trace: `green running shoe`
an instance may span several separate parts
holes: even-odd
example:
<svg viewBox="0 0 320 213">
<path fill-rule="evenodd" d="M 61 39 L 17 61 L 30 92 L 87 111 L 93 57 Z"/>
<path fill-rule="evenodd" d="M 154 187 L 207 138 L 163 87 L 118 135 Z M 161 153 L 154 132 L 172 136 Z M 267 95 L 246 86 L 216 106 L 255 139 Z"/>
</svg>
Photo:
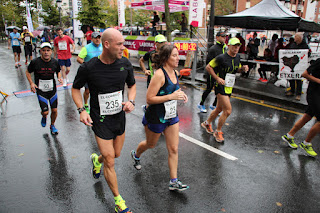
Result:
<svg viewBox="0 0 320 213">
<path fill-rule="evenodd" d="M 92 166 L 92 174 L 95 179 L 98 179 L 100 176 L 101 172 L 101 168 L 102 164 L 98 162 L 98 158 L 99 156 L 95 153 L 93 153 L 90 157 L 92 164 L 93 168 Z"/>
<path fill-rule="evenodd" d="M 304 143 L 300 143 L 299 147 L 300 145 L 300 149 L 301 147 L 306 153 L 306 154 L 312 157 L 316 157 L 317 155 L 317 153 L 313 150 L 312 145 L 305 145 Z"/>
<path fill-rule="evenodd" d="M 120 200 L 122 201 L 117 202 L 115 208 L 115 213 L 132 213 L 132 212 L 126 205 L 124 200 Z"/>
<path fill-rule="evenodd" d="M 298 145 L 294 142 L 294 138 L 290 138 L 286 135 L 283 135 L 282 138 L 283 141 L 287 142 L 287 143 L 291 148 L 296 149 L 298 148 Z"/>
</svg>

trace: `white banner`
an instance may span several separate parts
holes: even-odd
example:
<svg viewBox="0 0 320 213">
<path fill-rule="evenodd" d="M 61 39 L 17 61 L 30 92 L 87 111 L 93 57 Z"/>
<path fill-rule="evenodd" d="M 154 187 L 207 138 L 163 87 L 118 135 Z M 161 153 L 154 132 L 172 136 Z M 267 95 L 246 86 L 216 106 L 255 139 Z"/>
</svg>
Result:
<svg viewBox="0 0 320 213">
<path fill-rule="evenodd" d="M 279 50 L 279 76 L 277 76 L 281 79 L 302 79 L 301 74 L 307 69 L 309 64 L 308 61 L 308 49 L 293 49 L 291 50 Z"/>
<path fill-rule="evenodd" d="M 192 25 L 194 27 L 200 27 L 202 26 L 203 16 L 203 11 L 204 1 L 202 0 L 190 0 L 189 7 L 189 25 Z"/>
<path fill-rule="evenodd" d="M 42 4 L 41 0 L 37 0 L 37 10 L 39 14 L 38 18 L 38 22 L 39 26 L 43 26 L 44 19 L 41 17 L 39 16 L 43 14 Z"/>
<path fill-rule="evenodd" d="M 125 25 L 125 9 L 124 0 L 118 0 L 118 26 L 120 27 L 124 27 Z"/>
<path fill-rule="evenodd" d="M 34 31 L 33 26 L 31 15 L 30 10 L 29 4 L 28 4 L 27 0 L 26 1 L 26 9 L 27 21 L 28 29 L 31 33 L 32 32 Z"/>
<path fill-rule="evenodd" d="M 82 9 L 82 4 L 81 0 L 72 0 L 73 8 L 73 26 L 74 38 L 83 38 L 84 36 L 83 32 L 81 30 L 81 23 L 78 19 L 77 21 L 78 11 L 79 13 Z"/>
</svg>

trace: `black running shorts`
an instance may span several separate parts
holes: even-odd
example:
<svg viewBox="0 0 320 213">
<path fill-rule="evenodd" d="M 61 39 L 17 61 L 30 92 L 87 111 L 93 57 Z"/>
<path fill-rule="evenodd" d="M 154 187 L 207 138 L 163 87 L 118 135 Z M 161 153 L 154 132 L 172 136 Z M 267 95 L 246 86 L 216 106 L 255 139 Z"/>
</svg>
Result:
<svg viewBox="0 0 320 213">
<path fill-rule="evenodd" d="M 312 117 L 315 116 L 318 122 L 319 120 L 320 122 L 320 97 L 318 96 L 308 96 L 307 99 L 308 105 L 306 111 L 304 112 Z"/>
<path fill-rule="evenodd" d="M 42 92 L 41 90 L 37 89 L 37 95 L 40 107 L 42 112 L 45 112 L 49 110 L 49 109 L 48 105 L 50 104 L 51 109 L 56 108 L 57 108 L 58 103 L 57 94 L 56 90 L 48 92 Z"/>
<path fill-rule="evenodd" d="M 12 46 L 13 53 L 21 53 L 21 47 L 19 46 Z"/>
</svg>

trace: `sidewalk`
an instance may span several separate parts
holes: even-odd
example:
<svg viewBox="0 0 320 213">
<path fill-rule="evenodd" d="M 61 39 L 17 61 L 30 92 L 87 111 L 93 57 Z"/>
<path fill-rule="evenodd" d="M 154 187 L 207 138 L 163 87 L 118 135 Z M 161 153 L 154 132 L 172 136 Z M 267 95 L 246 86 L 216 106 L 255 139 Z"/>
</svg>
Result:
<svg viewBox="0 0 320 213">
<path fill-rule="evenodd" d="M 269 83 L 263 83 L 257 80 L 260 77 L 256 70 L 256 73 L 252 74 L 250 78 L 245 78 L 238 76 L 233 90 L 233 93 L 255 99 L 260 100 L 260 102 L 267 102 L 273 105 L 282 107 L 298 109 L 304 111 L 307 105 L 306 96 L 306 89 L 303 89 L 303 93 L 300 101 L 295 100 L 295 96 L 291 97 L 285 96 L 285 91 L 286 89 L 282 87 L 278 87 L 273 84 Z M 206 84 L 206 79 L 204 78 L 203 71 L 198 71 L 195 76 L 195 82 L 193 85 L 191 81 L 191 77 L 183 77 L 182 80 L 185 84 L 188 84 L 194 86 L 199 86 L 202 84 Z M 128 58 L 134 67 L 139 68 L 139 59 L 135 57 Z M 77 46 L 76 50 L 74 55 L 77 55 L 80 51 L 81 47 Z M 179 70 L 183 69 L 183 66 L 179 66 L 178 69 Z"/>
</svg>

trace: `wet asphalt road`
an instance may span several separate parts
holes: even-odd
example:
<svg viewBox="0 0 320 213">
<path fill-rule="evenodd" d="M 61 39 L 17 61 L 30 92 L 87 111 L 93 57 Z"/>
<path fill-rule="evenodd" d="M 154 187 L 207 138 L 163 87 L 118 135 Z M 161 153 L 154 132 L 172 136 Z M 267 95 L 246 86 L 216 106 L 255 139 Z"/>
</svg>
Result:
<svg viewBox="0 0 320 213">
<path fill-rule="evenodd" d="M 130 208 L 139 213 L 163 212 L 168 213 L 184 212 L 188 213 L 201 212 L 320 212 L 320 182 L 319 175 L 320 165 L 319 158 L 306 157 L 301 150 L 291 150 L 281 140 L 281 135 L 287 132 L 300 115 L 253 104 L 236 98 L 231 99 L 233 111 L 224 128 L 225 144 L 217 144 L 212 135 L 207 134 L 199 125 L 209 114 L 199 114 L 196 106 L 200 101 L 202 90 L 180 85 L 190 98 L 187 104 L 179 104 L 180 134 L 190 136 L 188 140 L 180 136 L 179 155 L 179 178 L 185 183 L 189 185 L 190 189 L 181 193 L 170 192 L 168 188 L 169 174 L 167 164 L 167 153 L 164 138 L 161 137 L 156 148 L 142 155 L 142 171 L 137 171 L 133 168 L 130 156 L 130 150 L 135 149 L 140 141 L 144 139 L 144 131 L 141 121 L 143 114 L 140 106 L 145 103 L 146 79 L 143 75 L 136 73 L 137 87 L 136 110 L 127 115 L 126 141 L 120 157 L 116 161 L 116 170 L 121 194 Z M 41 115 L 36 96 L 17 98 L 11 92 L 29 89 L 25 74 L 25 64 L 19 69 L 15 69 L 11 50 L 7 50 L 3 44 L 0 47 L 0 89 L 12 95 L 0 106 L 3 113 L 0 118 L 0 212 L 114 212 L 113 197 L 103 177 L 98 180 L 93 179 L 90 172 L 91 166 L 89 158 L 90 154 L 98 151 L 92 130 L 79 122 L 79 116 L 71 97 L 71 89 L 58 91 L 58 115 L 56 126 L 60 132 L 56 138 L 50 135 L 49 127 L 42 128 L 40 124 Z M 195 144 L 197 141 L 218 149 L 238 159 L 230 160 Z M 312 120 L 296 136 L 296 141 L 300 143 L 316 120 Z M 319 134 L 313 141 L 315 151 L 320 152 L 320 139 Z M 78 65 L 74 57 L 70 79 L 75 75 Z M 207 102 L 212 103 L 212 94 Z"/>
</svg>

